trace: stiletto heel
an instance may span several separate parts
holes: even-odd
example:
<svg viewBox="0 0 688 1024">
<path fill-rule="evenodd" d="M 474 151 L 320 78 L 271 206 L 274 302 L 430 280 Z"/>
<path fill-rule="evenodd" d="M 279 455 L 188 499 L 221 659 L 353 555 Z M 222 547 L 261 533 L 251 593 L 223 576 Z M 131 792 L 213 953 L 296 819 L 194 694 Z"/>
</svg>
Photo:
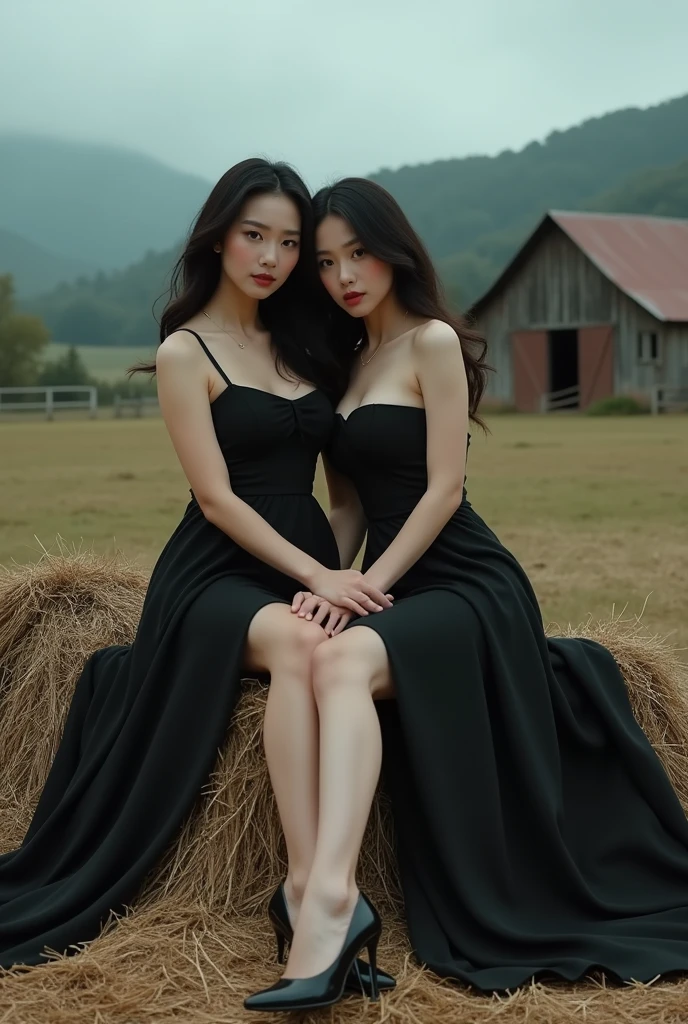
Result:
<svg viewBox="0 0 688 1024">
<path fill-rule="evenodd" d="M 308 1010 L 332 1005 L 340 1000 L 345 990 L 347 978 L 356 964 L 357 954 L 367 946 L 371 960 L 371 989 L 376 999 L 378 995 L 377 977 L 374 971 L 378 942 L 382 927 L 380 916 L 363 894 L 359 894 L 341 952 L 332 964 L 324 971 L 315 976 L 303 979 L 283 978 L 270 988 L 247 997 L 243 1006 L 248 1010 L 273 1011 L 289 1011 Z"/>
<path fill-rule="evenodd" d="M 286 946 L 292 942 L 293 934 L 286 897 L 283 884 L 280 884 L 272 895 L 268 907 L 268 915 L 275 933 L 278 950 L 278 960 L 280 964 L 284 963 L 284 954 Z M 371 966 L 363 960 L 357 959 L 347 979 L 345 987 L 347 992 L 371 996 L 372 989 L 371 978 Z M 377 967 L 376 974 L 376 989 L 378 993 L 382 991 L 390 991 L 396 987 L 396 979 L 383 970 Z"/>
<path fill-rule="evenodd" d="M 286 943 L 285 935 L 275 927 L 275 936 L 277 944 L 277 959 L 279 964 L 283 964 L 285 959 L 284 955 Z"/>
<path fill-rule="evenodd" d="M 369 987 L 364 982 L 358 965 L 364 962 L 357 958 L 349 974 L 345 987 L 345 991 L 355 992 L 358 994 L 369 994 Z"/>
<path fill-rule="evenodd" d="M 286 899 L 281 885 L 271 898 L 268 908 L 268 915 L 274 931 L 277 945 L 277 955 L 278 963 L 283 964 L 286 944 L 291 942 L 293 935 L 289 918 Z"/>
<path fill-rule="evenodd" d="M 379 938 L 379 933 L 371 939 L 368 945 L 368 951 L 370 966 L 370 997 L 371 1001 L 379 1001 L 379 992 L 377 972 L 377 949 Z"/>
</svg>

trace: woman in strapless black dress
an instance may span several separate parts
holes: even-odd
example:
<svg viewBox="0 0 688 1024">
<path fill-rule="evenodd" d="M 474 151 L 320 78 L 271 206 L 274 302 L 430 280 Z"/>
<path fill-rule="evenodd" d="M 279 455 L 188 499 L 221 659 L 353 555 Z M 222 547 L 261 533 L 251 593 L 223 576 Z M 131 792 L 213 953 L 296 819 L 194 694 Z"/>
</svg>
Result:
<svg viewBox="0 0 688 1024">
<path fill-rule="evenodd" d="M 323 283 L 338 307 L 332 315 L 353 353 L 351 374 L 327 453 L 334 529 L 344 565 L 351 565 L 366 529 L 365 578 L 394 595 L 394 607 L 350 626 L 314 651 L 314 692 L 320 719 L 320 816 L 316 851 L 285 976 L 281 985 L 253 998 L 255 1007 L 278 1009 L 310 995 L 352 937 L 356 862 L 384 751 L 384 778 L 393 802 L 403 894 L 411 942 L 418 959 L 439 974 L 487 991 L 508 989 L 544 975 L 573 980 L 597 968 L 615 979 L 648 981 L 658 975 L 688 970 L 688 822 L 663 768 L 632 713 L 623 678 L 610 652 L 591 640 L 546 638 L 536 598 L 523 569 L 470 505 L 464 486 L 469 418 L 474 419 L 485 381 L 484 344 L 442 306 L 430 259 L 393 198 L 372 182 L 349 178 L 315 196 L 318 253 Z M 298 595 L 293 607 L 313 611 L 318 599 Z"/>
<path fill-rule="evenodd" d="M 278 730 L 283 709 L 302 701 L 312 652 L 326 635 L 317 620 L 299 623 L 288 609 L 295 590 L 312 578 L 339 604 L 373 610 L 378 592 L 356 573 L 341 572 L 333 533 L 312 492 L 316 460 L 332 429 L 331 387 L 335 365 L 309 309 L 315 270 L 310 199 L 302 180 L 286 165 L 250 159 L 229 170 L 213 189 L 191 233 L 175 277 L 176 296 L 163 313 L 157 363 L 159 398 L 171 438 L 193 490 L 191 502 L 154 568 L 134 643 L 103 648 L 89 658 L 77 683 L 64 734 L 29 830 L 20 848 L 0 858 L 0 967 L 45 962 L 44 947 L 59 951 L 94 938 L 111 911 L 122 911 L 177 831 L 209 775 L 236 704 L 243 670 L 271 673 L 266 730 Z M 288 835 L 291 876 L 308 873 L 314 837 Z M 301 761 L 281 780 L 303 796 Z"/>
</svg>

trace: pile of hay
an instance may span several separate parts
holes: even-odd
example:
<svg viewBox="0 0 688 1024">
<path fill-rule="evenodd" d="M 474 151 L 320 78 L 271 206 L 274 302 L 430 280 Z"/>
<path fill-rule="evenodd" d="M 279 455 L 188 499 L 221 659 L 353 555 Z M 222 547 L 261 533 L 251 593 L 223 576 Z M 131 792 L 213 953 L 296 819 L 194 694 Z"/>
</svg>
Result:
<svg viewBox="0 0 688 1024">
<path fill-rule="evenodd" d="M 134 909 L 77 956 L 61 958 L 49 966 L 0 974 L 0 1024 L 215 1024 L 264 1019 L 241 1009 L 244 995 L 277 977 L 272 939 L 263 909 L 265 900 L 284 872 L 284 854 L 260 742 L 265 689 L 248 682 L 226 747 L 196 811 L 148 883 Z M 9 850 L 21 840 L 56 747 L 72 688 L 84 659 L 94 648 L 132 640 L 147 582 L 147 575 L 123 561 L 79 553 L 45 557 L 34 566 L 19 567 L 0 574 L 0 850 Z M 682 1019 L 688 1000 L 688 982 L 610 988 L 589 981 L 575 986 L 533 984 L 508 997 L 484 997 L 440 981 L 411 962 L 403 924 L 387 808 L 378 800 L 369 827 L 360 878 L 387 921 L 380 963 L 397 975 L 398 989 L 378 1005 L 349 998 L 331 1010 L 300 1018 L 341 1022 L 394 1020 L 405 1024 L 515 1022 L 609 1024 L 614 1021 L 663 1023 Z M 637 624 L 618 621 L 590 623 L 570 633 L 599 639 L 613 652 L 625 675 L 637 715 L 688 809 L 688 705 L 683 698 L 680 666 L 670 648 L 659 638 L 645 636 Z"/>
</svg>

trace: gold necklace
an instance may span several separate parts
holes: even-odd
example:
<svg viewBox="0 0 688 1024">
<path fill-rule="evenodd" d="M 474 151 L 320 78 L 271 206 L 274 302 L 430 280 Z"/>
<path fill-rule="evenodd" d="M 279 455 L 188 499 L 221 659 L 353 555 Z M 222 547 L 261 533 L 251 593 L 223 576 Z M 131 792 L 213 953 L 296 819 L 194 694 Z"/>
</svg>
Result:
<svg viewBox="0 0 688 1024">
<path fill-rule="evenodd" d="M 383 343 L 380 343 L 373 353 L 373 355 L 366 362 L 363 358 L 362 353 L 359 354 L 360 359 L 362 366 L 366 366 L 370 363 L 377 353 L 380 347 L 381 348 Z"/>
<path fill-rule="evenodd" d="M 234 335 L 225 328 L 221 327 L 204 309 L 203 314 L 207 317 L 214 326 L 234 340 L 240 349 L 245 349 L 246 345 L 238 340 Z"/>
<path fill-rule="evenodd" d="M 388 342 L 380 342 L 370 358 L 366 361 L 363 360 L 362 352 L 358 354 L 362 365 L 367 366 L 373 359 L 383 344 L 385 344 Z M 403 331 L 397 338 L 402 336 L 407 331 Z M 405 318 L 408 314 L 408 310 L 403 314 Z M 389 339 L 390 341 L 397 340 L 396 338 L 392 339 Z"/>
</svg>

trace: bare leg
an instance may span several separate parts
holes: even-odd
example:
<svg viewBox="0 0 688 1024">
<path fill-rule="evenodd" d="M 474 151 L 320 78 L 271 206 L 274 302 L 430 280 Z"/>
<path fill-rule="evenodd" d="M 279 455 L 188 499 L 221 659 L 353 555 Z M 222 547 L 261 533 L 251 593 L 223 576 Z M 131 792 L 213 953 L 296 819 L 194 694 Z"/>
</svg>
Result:
<svg viewBox="0 0 688 1024">
<path fill-rule="evenodd" d="M 313 683 L 320 721 L 320 782 L 317 845 L 284 977 L 310 977 L 327 968 L 340 953 L 358 894 L 355 875 L 362 840 L 379 776 L 381 763 L 381 735 L 373 698 L 390 697 L 393 693 L 387 654 L 381 638 L 372 629 L 363 626 L 353 628 L 319 646 L 313 656 Z"/>
<path fill-rule="evenodd" d="M 249 670 L 268 671 L 271 677 L 264 722 L 264 741 L 267 763 L 286 842 L 289 864 L 285 889 L 293 924 L 297 917 L 316 847 L 318 814 L 318 719 L 311 678 L 311 664 L 314 651 L 327 637 L 321 627 L 297 618 L 286 605 L 268 605 L 256 614 L 249 629 L 246 648 L 246 666 Z"/>
</svg>

